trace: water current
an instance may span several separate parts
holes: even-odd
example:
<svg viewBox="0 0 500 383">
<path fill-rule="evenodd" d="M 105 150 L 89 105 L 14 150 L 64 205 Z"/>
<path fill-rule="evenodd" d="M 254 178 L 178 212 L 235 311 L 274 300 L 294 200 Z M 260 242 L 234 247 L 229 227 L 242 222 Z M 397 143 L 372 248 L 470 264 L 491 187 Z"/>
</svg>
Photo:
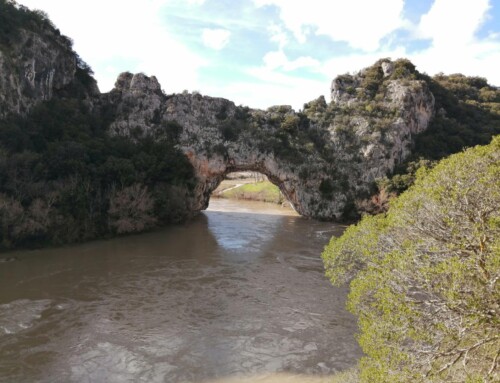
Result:
<svg viewBox="0 0 500 383">
<path fill-rule="evenodd" d="M 244 378 L 246 382 L 286 382 L 327 381 L 327 375 L 348 369 L 362 356 L 355 340 L 356 319 L 345 311 L 346 289 L 332 287 L 324 276 L 320 253 L 332 235 L 340 235 L 344 227 L 305 219 L 274 205 L 213 199 L 208 210 L 189 222 L 148 233 L 57 248 L 16 252 L 0 255 L 5 262 L 0 263 L 0 382 L 233 382 Z"/>
</svg>

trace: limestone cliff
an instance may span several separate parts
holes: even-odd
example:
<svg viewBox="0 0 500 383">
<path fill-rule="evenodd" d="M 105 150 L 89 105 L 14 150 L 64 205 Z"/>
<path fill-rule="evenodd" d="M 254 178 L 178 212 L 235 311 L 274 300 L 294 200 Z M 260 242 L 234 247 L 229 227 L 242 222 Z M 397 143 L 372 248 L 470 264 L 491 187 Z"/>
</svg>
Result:
<svg viewBox="0 0 500 383">
<path fill-rule="evenodd" d="M 2 3 L 2 23 L 8 24 L 10 34 L 3 36 L 0 40 L 0 118 L 4 117 L 10 113 L 25 114 L 38 102 L 51 99 L 55 92 L 64 88 L 74 80 L 77 67 L 78 58 L 73 50 L 71 41 L 60 33 L 43 14 L 29 11 L 21 7 L 14 14 L 8 11 L 12 8 Z"/>
<path fill-rule="evenodd" d="M 408 73 L 396 78 L 387 68 L 394 68 L 395 64 L 387 60 L 376 64 L 369 70 L 381 72 L 377 91 L 370 95 L 363 85 L 363 72 L 355 76 L 343 76 L 333 81 L 332 103 L 320 105 L 321 100 L 309 103 L 304 112 L 298 113 L 286 106 L 276 106 L 264 111 L 238 106 L 227 100 L 192 94 L 178 94 L 167 96 L 162 93 L 156 78 L 142 75 L 121 74 L 114 89 L 111 93 L 118 112 L 116 119 L 111 125 L 111 133 L 133 137 L 138 134 L 153 134 L 174 121 L 182 127 L 178 145 L 185 153 L 194 167 L 197 181 L 191 207 L 196 211 L 207 207 L 210 195 L 227 173 L 238 170 L 249 170 L 263 172 L 278 186 L 301 215 L 323 219 L 340 219 L 352 208 L 354 200 L 368 193 L 375 180 L 389 173 L 410 154 L 414 136 L 425 130 L 434 112 L 434 99 L 424 81 L 415 79 Z M 347 91 L 347 86 L 354 87 L 355 92 Z"/>
<path fill-rule="evenodd" d="M 333 105 L 330 112 L 335 114 L 328 127 L 340 161 L 352 163 L 347 167 L 353 167 L 351 173 L 351 184 L 357 185 L 370 183 L 389 174 L 410 155 L 416 135 L 426 130 L 434 114 L 435 101 L 426 81 L 417 78 L 414 66 L 406 60 L 391 61 L 384 59 L 354 75 L 342 75 L 333 80 L 331 91 Z M 358 163 L 353 166 L 352 162 L 358 157 Z"/>
</svg>

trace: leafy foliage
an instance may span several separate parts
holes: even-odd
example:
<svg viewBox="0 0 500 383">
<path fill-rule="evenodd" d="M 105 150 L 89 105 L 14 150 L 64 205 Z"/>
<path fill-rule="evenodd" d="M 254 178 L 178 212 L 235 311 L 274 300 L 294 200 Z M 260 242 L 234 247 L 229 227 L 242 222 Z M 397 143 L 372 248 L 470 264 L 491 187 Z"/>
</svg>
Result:
<svg viewBox="0 0 500 383">
<path fill-rule="evenodd" d="M 500 134 L 500 90 L 489 85 L 485 78 L 469 77 L 458 75 L 438 75 L 433 78 L 429 78 L 423 75 L 421 76 L 428 81 L 431 91 L 435 97 L 435 108 L 437 112 L 428 129 L 417 137 L 414 152 L 414 158 L 422 157 L 434 160 L 439 159 L 468 147 L 487 144 L 494 135 Z"/>
<path fill-rule="evenodd" d="M 17 37 L 20 29 L 27 29 L 36 32 L 40 32 L 48 28 L 55 30 L 60 35 L 59 31 L 54 26 L 48 17 L 43 11 L 37 10 L 33 11 L 24 6 L 18 4 L 12 0 L 0 0 L 0 45 L 7 46 L 11 44 Z M 71 45 L 69 38 L 67 43 Z"/>
<path fill-rule="evenodd" d="M 146 187 L 136 184 L 122 189 L 118 191 L 113 190 L 111 194 L 110 201 L 109 215 L 110 219 L 110 225 L 115 229 L 118 234 L 142 231 L 153 226 L 156 222 L 153 211 L 154 205 L 154 201 Z"/>
<path fill-rule="evenodd" d="M 100 114 L 90 110 L 83 100 L 72 98 L 54 100 L 40 104 L 25 118 L 17 116 L 0 121 L 0 190 L 4 202 L 0 210 L 3 247 L 77 241 L 118 232 L 140 231 L 153 225 L 176 221 L 184 218 L 180 212 L 186 213 L 185 200 L 177 200 L 172 188 L 181 188 L 183 198 L 193 185 L 193 170 L 187 158 L 174 147 L 180 128 L 176 123 L 164 124 L 155 137 L 146 136 L 133 141 L 127 138 L 108 135 L 107 129 L 113 114 L 103 110 Z M 43 213 L 45 218 L 32 218 Z"/>
<path fill-rule="evenodd" d="M 443 160 L 432 170 L 423 169 L 418 172 L 415 184 L 392 204 L 386 215 L 365 217 L 358 225 L 349 227 L 342 237 L 332 239 L 323 254 L 327 275 L 335 285 L 351 281 L 348 308 L 359 317 L 360 334 L 359 341 L 366 355 L 360 362 L 361 382 L 443 382 L 447 381 L 478 382 L 499 381 L 500 331 L 499 309 L 500 295 L 500 159 L 500 137 L 496 137 L 490 145 L 471 149 Z"/>
</svg>

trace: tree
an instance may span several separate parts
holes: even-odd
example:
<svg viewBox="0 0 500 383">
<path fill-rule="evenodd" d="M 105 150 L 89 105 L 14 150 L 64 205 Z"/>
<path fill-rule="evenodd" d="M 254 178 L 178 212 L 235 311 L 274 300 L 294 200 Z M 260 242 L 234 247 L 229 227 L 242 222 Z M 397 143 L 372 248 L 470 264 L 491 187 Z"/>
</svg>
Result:
<svg viewBox="0 0 500 383">
<path fill-rule="evenodd" d="M 360 362 L 362 382 L 490 382 L 499 380 L 500 345 L 500 135 L 490 145 L 471 149 L 443 160 L 433 170 L 423 169 L 418 172 L 415 185 L 394 201 L 386 215 L 365 218 L 357 225 L 349 228 L 342 237 L 332 239 L 323 254 L 327 275 L 335 285 L 351 281 L 348 308 L 359 317 L 360 333 L 359 341 L 366 355 Z"/>
<path fill-rule="evenodd" d="M 119 190 L 113 191 L 110 200 L 109 216 L 110 220 L 110 226 L 114 228 L 118 234 L 135 232 L 139 232 L 152 227 L 156 221 L 153 212 L 154 202 L 146 187 L 137 183 Z"/>
</svg>

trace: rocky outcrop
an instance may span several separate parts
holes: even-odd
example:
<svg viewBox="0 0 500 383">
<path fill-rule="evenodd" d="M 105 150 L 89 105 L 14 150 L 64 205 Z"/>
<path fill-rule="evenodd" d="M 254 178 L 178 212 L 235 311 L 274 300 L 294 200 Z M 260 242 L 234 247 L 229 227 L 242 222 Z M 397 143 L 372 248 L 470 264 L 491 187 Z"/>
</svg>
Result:
<svg viewBox="0 0 500 383">
<path fill-rule="evenodd" d="M 330 218 L 338 211 L 320 210 L 317 203 L 321 198 L 318 188 L 321 182 L 321 178 L 301 176 L 301 170 L 306 169 L 312 174 L 322 167 L 330 167 L 315 153 L 303 154 L 300 146 L 289 148 L 290 159 L 284 160 L 272 147 L 285 119 L 296 115 L 290 107 L 272 108 L 267 111 L 253 110 L 236 106 L 228 100 L 203 96 L 199 94 L 181 94 L 164 96 L 155 91 L 153 85 L 157 80 L 153 78 L 143 78 L 141 90 L 122 85 L 125 74 L 120 76 L 115 89 L 110 93 L 117 111 L 117 117 L 110 127 L 112 134 L 126 135 L 133 139 L 136 134 L 156 135 L 174 123 L 182 128 L 178 138 L 178 145 L 189 159 L 195 170 L 197 182 L 189 205 L 194 212 L 207 208 L 211 194 L 228 173 L 235 171 L 250 170 L 260 172 L 267 175 L 271 181 L 278 185 L 287 198 L 302 215 Z M 157 102 L 163 96 L 165 103 Z"/>
<path fill-rule="evenodd" d="M 236 106 L 228 100 L 192 94 L 163 95 L 154 76 L 121 74 L 115 88 L 110 94 L 117 111 L 115 120 L 110 127 L 111 134 L 127 135 L 132 139 L 138 134 L 154 135 L 174 123 L 182 127 L 177 143 L 189 159 L 195 170 L 197 181 L 190 205 L 194 212 L 207 207 L 211 193 L 229 172 L 248 170 L 261 172 L 277 185 L 299 213 L 305 216 L 323 219 L 341 219 L 352 206 L 355 199 L 369 192 L 375 180 L 389 173 L 410 154 L 414 136 L 426 128 L 434 112 L 434 99 L 424 81 L 409 78 L 395 79 L 391 77 L 395 66 L 392 62 L 384 61 L 385 70 L 380 63 L 376 64 L 381 76 L 380 91 L 370 97 L 359 95 L 363 89 L 363 77 L 345 75 L 333 81 L 332 103 L 324 106 L 324 110 L 310 114 L 307 107 L 303 113 L 297 113 L 287 106 L 272 107 L 265 111 Z"/>
<path fill-rule="evenodd" d="M 135 75 L 127 72 L 121 74 L 116 81 L 114 89 L 107 95 L 102 95 L 103 105 L 110 104 L 116 106 L 115 111 L 117 118 L 111 124 L 109 130 L 111 134 L 124 135 L 148 135 L 152 134 L 154 130 L 158 128 L 164 113 L 166 97 L 162 91 L 160 85 L 155 76 L 149 77 L 141 73 Z"/>
<path fill-rule="evenodd" d="M 381 63 L 381 67 L 385 78 L 392 75 L 394 71 L 394 63 L 393 63 L 390 61 L 382 61 Z"/>
<path fill-rule="evenodd" d="M 16 38 L 16 43 L 10 45 L 8 55 L 5 48 L 0 51 L 0 117 L 4 117 L 10 113 L 25 114 L 38 102 L 50 100 L 56 91 L 62 89 L 73 81 L 77 66 L 77 59 L 71 47 L 71 43 L 64 37 L 55 33 L 48 29 L 43 36 L 28 30 L 20 30 Z"/>
<path fill-rule="evenodd" d="M 327 205 L 320 208 L 318 203 L 323 199 L 318 187 L 330 166 L 314 151 L 306 154 L 302 149 L 302 142 L 292 142 L 297 138 L 294 133 L 284 132 L 282 124 L 289 117 L 296 117 L 295 113 L 288 107 L 271 108 L 267 111 L 251 110 L 243 110 L 227 100 L 198 96 L 178 95 L 168 99 L 166 118 L 178 122 L 183 128 L 179 144 L 193 165 L 199 181 L 196 190 L 197 209 L 206 209 L 211 194 L 228 173 L 236 171 L 256 171 L 265 174 L 282 192 L 300 214 L 320 218 L 330 218 L 339 214 L 338 208 L 343 203 Z M 282 152 L 273 145 L 288 145 L 287 152 Z"/>
<path fill-rule="evenodd" d="M 426 81 L 415 78 L 414 73 L 403 72 L 403 78 L 394 78 L 395 68 L 402 63 L 384 60 L 354 75 L 341 75 L 332 82 L 332 94 L 333 112 L 337 115 L 328 126 L 332 140 L 335 144 L 336 150 L 347 167 L 352 168 L 350 184 L 364 185 L 393 172 L 396 165 L 404 161 L 411 153 L 412 146 L 416 135 L 426 130 L 435 112 L 434 107 L 435 101 Z M 367 72 L 377 73 L 377 77 L 367 80 Z M 407 60 L 401 60 L 406 65 Z M 372 88 L 367 90 L 367 84 Z M 375 88 L 374 81 L 378 81 Z"/>
</svg>

